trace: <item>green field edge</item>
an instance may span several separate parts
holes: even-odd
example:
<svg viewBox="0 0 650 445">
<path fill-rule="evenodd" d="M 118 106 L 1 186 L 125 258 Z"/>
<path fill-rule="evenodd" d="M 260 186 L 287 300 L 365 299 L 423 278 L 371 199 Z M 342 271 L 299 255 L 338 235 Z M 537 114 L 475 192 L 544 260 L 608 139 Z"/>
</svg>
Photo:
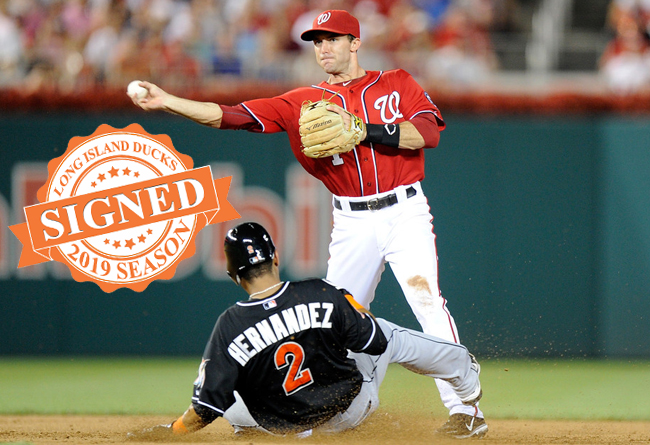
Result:
<svg viewBox="0 0 650 445">
<path fill-rule="evenodd" d="M 192 386 L 200 359 L 188 357 L 76 357 L 0 357 L 0 415 L 31 416 L 35 415 L 152 416 L 177 416 L 185 410 L 190 402 Z M 650 402 L 643 388 L 650 388 L 650 360 L 634 359 L 603 360 L 599 359 L 480 359 L 482 366 L 481 380 L 485 394 L 480 406 L 487 418 L 506 420 L 646 421 L 650 421 Z M 435 383 L 429 378 L 412 373 L 397 365 L 391 365 L 380 392 L 380 412 L 410 413 L 445 419 L 447 411 L 440 401 Z"/>
</svg>

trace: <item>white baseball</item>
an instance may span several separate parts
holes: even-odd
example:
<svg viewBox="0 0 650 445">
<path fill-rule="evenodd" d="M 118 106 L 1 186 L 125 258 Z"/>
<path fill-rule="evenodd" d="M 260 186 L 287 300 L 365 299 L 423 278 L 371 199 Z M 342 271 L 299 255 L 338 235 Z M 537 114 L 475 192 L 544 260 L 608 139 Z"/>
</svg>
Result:
<svg viewBox="0 0 650 445">
<path fill-rule="evenodd" d="M 147 96 L 148 92 L 146 88 L 140 86 L 139 83 L 142 82 L 138 80 L 134 80 L 128 84 L 127 91 L 128 95 L 133 98 L 141 99 Z"/>
</svg>

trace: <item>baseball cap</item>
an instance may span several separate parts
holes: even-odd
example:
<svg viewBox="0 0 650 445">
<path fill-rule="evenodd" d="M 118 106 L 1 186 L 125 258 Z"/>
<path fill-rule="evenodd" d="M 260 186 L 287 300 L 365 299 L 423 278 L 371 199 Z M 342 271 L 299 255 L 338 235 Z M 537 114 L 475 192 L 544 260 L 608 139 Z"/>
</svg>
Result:
<svg viewBox="0 0 650 445">
<path fill-rule="evenodd" d="M 347 11 L 343 10 L 329 10 L 322 13 L 313 21 L 312 28 L 306 31 L 301 34 L 301 39 L 305 41 L 309 41 L 313 40 L 313 35 L 317 32 L 330 32 L 345 35 L 350 34 L 360 39 L 360 28 L 359 21 Z"/>
</svg>

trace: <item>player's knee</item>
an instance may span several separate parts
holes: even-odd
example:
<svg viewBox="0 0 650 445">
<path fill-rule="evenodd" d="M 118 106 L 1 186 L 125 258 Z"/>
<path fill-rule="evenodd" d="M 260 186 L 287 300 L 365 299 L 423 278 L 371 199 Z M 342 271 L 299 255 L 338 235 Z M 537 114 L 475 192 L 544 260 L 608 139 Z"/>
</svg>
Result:
<svg viewBox="0 0 650 445">
<path fill-rule="evenodd" d="M 408 279 L 407 284 L 417 292 L 425 292 L 431 296 L 431 289 L 428 280 L 424 277 L 420 275 L 416 275 Z"/>
</svg>

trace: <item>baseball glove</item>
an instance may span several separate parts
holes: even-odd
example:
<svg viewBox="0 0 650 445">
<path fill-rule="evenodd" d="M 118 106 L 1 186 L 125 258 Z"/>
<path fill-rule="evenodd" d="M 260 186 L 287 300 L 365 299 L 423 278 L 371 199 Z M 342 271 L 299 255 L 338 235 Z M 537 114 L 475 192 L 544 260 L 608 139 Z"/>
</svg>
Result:
<svg viewBox="0 0 650 445">
<path fill-rule="evenodd" d="M 303 103 L 300 114 L 299 127 L 303 148 L 302 152 L 307 156 L 313 158 L 322 158 L 351 151 L 360 141 L 364 127 L 363 121 L 352 113 L 345 111 L 350 117 L 350 128 L 346 128 L 341 115 L 325 108 L 333 103 L 325 100 L 315 102 L 307 101 Z"/>
</svg>

